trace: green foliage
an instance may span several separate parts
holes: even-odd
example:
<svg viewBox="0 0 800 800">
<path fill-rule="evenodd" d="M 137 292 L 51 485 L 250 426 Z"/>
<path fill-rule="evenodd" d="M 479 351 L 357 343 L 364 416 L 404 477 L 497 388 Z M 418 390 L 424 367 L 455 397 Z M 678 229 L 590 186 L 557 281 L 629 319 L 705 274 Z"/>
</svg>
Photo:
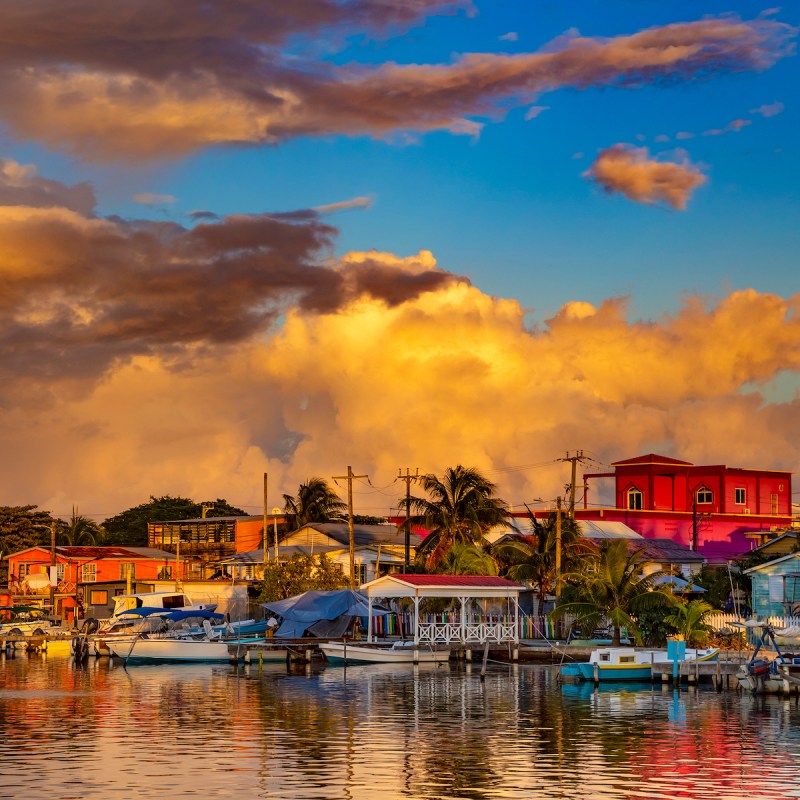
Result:
<svg viewBox="0 0 800 800">
<path fill-rule="evenodd" d="M 641 556 L 638 550 L 628 551 L 628 543 L 624 540 L 607 540 L 602 543 L 595 556 L 590 570 L 572 576 L 559 605 L 550 615 L 556 620 L 568 614 L 574 615 L 577 624 L 581 629 L 596 628 L 605 619 L 613 626 L 613 645 L 619 645 L 621 628 L 626 627 L 638 644 L 642 644 L 643 634 L 633 615 L 649 609 L 672 606 L 675 602 L 674 597 L 666 590 L 657 587 L 655 582 L 663 573 L 658 572 L 644 577 L 641 567 Z"/>
<path fill-rule="evenodd" d="M 246 512 L 229 505 L 225 499 L 218 499 L 213 502 L 197 503 L 190 499 L 166 495 L 161 497 L 150 496 L 150 502 L 134 507 L 106 520 L 103 525 L 107 535 L 107 544 L 135 546 L 147 546 L 147 523 L 154 522 L 198 518 L 202 516 L 203 506 L 207 507 L 206 517 L 233 516 L 246 516 Z"/>
<path fill-rule="evenodd" d="M 648 609 L 643 609 L 637 612 L 636 617 L 637 623 L 642 636 L 642 641 L 645 646 L 652 647 L 664 647 L 668 636 L 674 634 L 674 628 L 666 623 L 665 619 L 666 609 L 663 607 Z"/>
<path fill-rule="evenodd" d="M 266 565 L 258 602 L 272 602 L 285 599 L 310 590 L 332 590 L 350 587 L 349 580 L 344 574 L 340 567 L 323 554 L 318 556 L 310 556 L 302 554 L 296 554 L 287 561 L 279 563 L 270 562 Z"/>
<path fill-rule="evenodd" d="M 540 603 L 554 590 L 556 573 L 557 529 L 557 513 L 551 513 L 546 522 L 542 523 L 529 511 L 531 535 L 497 544 L 493 551 L 496 556 L 505 562 L 507 575 L 511 580 L 530 584 L 536 588 Z M 593 551 L 582 538 L 579 526 L 571 517 L 561 516 L 561 576 L 580 573 L 584 559 Z"/>
<path fill-rule="evenodd" d="M 37 510 L 36 504 L 17 507 L 0 506 L 0 583 L 7 584 L 8 580 L 8 562 L 5 557 L 13 553 L 32 547 L 41 545 L 50 547 L 50 526 L 54 520 L 48 512 Z"/>
<path fill-rule="evenodd" d="M 701 647 L 707 645 L 710 635 L 714 629 L 703 621 L 714 609 L 710 604 L 702 600 L 692 600 L 688 602 L 679 601 L 664 618 L 665 623 L 671 626 L 686 641 L 687 645 L 694 647 Z"/>
<path fill-rule="evenodd" d="M 72 514 L 68 522 L 59 520 L 57 527 L 56 538 L 57 543 L 70 546 L 81 545 L 101 545 L 105 543 L 105 532 L 103 528 L 91 519 L 78 514 L 78 508 L 73 506 Z"/>
<path fill-rule="evenodd" d="M 399 506 L 406 509 L 410 519 L 404 524 L 412 527 L 419 526 L 426 528 L 429 532 L 417 549 L 417 556 L 430 569 L 436 568 L 446 557 L 455 544 L 486 544 L 485 535 L 492 527 L 508 523 L 509 515 L 503 500 L 494 497 L 495 485 L 486 479 L 477 469 L 458 466 L 446 470 L 442 479 L 433 474 L 421 476 L 420 482 L 428 497 L 400 498 Z"/>
<path fill-rule="evenodd" d="M 440 563 L 438 572 L 446 574 L 459 575 L 474 575 L 495 576 L 499 574 L 498 564 L 495 558 L 478 545 L 473 544 L 455 543 L 445 559 Z"/>
<path fill-rule="evenodd" d="M 294 497 L 284 494 L 284 512 L 287 516 L 287 529 L 292 532 L 310 523 L 320 523 L 342 521 L 345 517 L 348 508 L 324 479 L 314 477 L 298 487 L 298 494 Z"/>
<path fill-rule="evenodd" d="M 749 593 L 749 577 L 741 574 L 737 569 L 731 571 L 730 576 L 726 567 L 721 568 L 704 564 L 699 571 L 692 578 L 693 583 L 706 589 L 703 599 L 716 609 L 723 609 L 728 599 L 731 595 L 731 582 L 735 587 Z"/>
</svg>

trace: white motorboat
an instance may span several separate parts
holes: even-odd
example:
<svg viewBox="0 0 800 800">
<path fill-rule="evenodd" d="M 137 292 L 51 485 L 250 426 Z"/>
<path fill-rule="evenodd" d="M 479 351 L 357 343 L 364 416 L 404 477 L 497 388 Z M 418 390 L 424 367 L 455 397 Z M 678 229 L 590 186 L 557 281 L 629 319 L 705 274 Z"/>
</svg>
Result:
<svg viewBox="0 0 800 800">
<path fill-rule="evenodd" d="M 331 641 L 319 644 L 319 648 L 329 662 L 338 663 L 425 663 L 448 662 L 450 655 L 450 648 L 416 644 L 412 641 L 399 641 L 387 646 L 380 644 L 373 645 L 363 644 L 355 645 L 345 641 Z"/>
<path fill-rule="evenodd" d="M 180 638 L 153 638 L 142 636 L 140 637 L 118 637 L 107 642 L 109 648 L 115 656 L 123 659 L 126 663 L 157 662 L 222 662 L 237 661 L 244 658 L 248 646 L 258 641 L 263 642 L 267 640 L 241 639 L 210 639 L 206 637 L 200 639 Z"/>
</svg>

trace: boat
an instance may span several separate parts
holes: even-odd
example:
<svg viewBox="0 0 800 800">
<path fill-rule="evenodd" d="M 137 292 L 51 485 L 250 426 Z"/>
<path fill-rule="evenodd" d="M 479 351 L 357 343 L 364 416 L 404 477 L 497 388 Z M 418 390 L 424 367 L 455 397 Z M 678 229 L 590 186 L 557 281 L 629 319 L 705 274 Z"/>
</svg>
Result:
<svg viewBox="0 0 800 800">
<path fill-rule="evenodd" d="M 398 641 L 388 645 L 378 644 L 374 645 L 360 644 L 355 644 L 345 641 L 330 641 L 319 644 L 319 648 L 329 662 L 336 663 L 443 663 L 448 661 L 450 656 L 450 648 L 422 646 L 411 641 Z"/>
<path fill-rule="evenodd" d="M 800 651 L 792 653 L 782 649 L 785 643 L 798 638 L 797 625 L 782 629 L 776 628 L 769 624 L 752 620 L 740 623 L 733 623 L 736 627 L 755 629 L 760 629 L 759 638 L 751 658 L 736 675 L 740 687 L 754 694 L 770 694 L 800 692 Z M 762 652 L 766 654 L 770 645 L 774 648 L 774 653 L 770 653 L 771 659 L 758 655 Z"/>
<path fill-rule="evenodd" d="M 161 608 L 146 608 L 142 607 L 122 612 L 116 617 L 112 617 L 93 634 L 89 635 L 88 640 L 95 656 L 101 657 L 113 655 L 107 640 L 122 637 L 129 638 L 146 634 L 154 634 L 168 632 L 171 612 Z M 222 622 L 218 624 L 212 624 L 212 631 L 219 636 L 231 638 L 264 635 L 267 627 L 266 621 L 258 622 L 252 619 L 233 622 Z M 180 633 L 181 637 L 201 635 L 205 632 L 200 623 L 202 619 L 198 618 L 198 624 Z M 180 611 L 194 610 L 185 608 Z"/>
<path fill-rule="evenodd" d="M 130 635 L 122 635 L 106 638 L 106 644 L 112 655 L 123 659 L 126 663 L 159 662 L 223 662 L 243 659 L 249 645 L 266 643 L 268 639 L 251 636 L 231 635 L 227 630 L 227 626 L 219 625 L 225 617 L 206 610 L 180 609 L 158 617 L 161 626 L 159 630 Z"/>
<path fill-rule="evenodd" d="M 692 649 L 681 647 L 670 647 L 666 650 L 660 649 L 640 649 L 629 647 L 604 647 L 593 650 L 588 662 L 569 664 L 562 666 L 562 676 L 598 682 L 607 681 L 634 681 L 651 680 L 655 669 L 657 674 L 668 670 L 675 675 L 680 663 L 714 661 L 718 656 L 720 648 Z M 683 645 L 683 642 L 669 642 L 670 645 Z"/>
<path fill-rule="evenodd" d="M 179 610 L 208 610 L 213 612 L 216 608 L 216 604 L 202 603 L 194 603 L 183 591 L 174 591 L 170 592 L 155 592 L 124 594 L 114 598 L 114 608 L 110 618 L 113 619 L 128 611 L 144 608 L 170 611 Z"/>
</svg>

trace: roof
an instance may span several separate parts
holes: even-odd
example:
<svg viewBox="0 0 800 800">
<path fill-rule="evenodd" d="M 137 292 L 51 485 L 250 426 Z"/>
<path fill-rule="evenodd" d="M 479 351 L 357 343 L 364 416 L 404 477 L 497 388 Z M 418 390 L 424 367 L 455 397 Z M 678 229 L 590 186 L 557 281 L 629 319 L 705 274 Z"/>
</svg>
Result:
<svg viewBox="0 0 800 800">
<path fill-rule="evenodd" d="M 653 580 L 656 585 L 669 587 L 673 592 L 680 593 L 706 593 L 705 589 L 681 577 L 672 575 L 663 575 Z"/>
<path fill-rule="evenodd" d="M 132 560 L 151 559 L 161 561 L 175 560 L 175 555 L 163 550 L 147 547 L 97 546 L 56 546 L 56 555 L 69 560 L 92 560 L 109 559 Z M 46 553 L 50 552 L 49 548 L 44 546 L 35 546 L 10 554 L 6 557 L 14 556 L 35 550 L 39 550 Z"/>
<path fill-rule="evenodd" d="M 788 560 L 800 558 L 800 552 L 795 552 L 783 556 L 743 570 L 744 574 L 748 574 L 754 572 L 770 567 Z"/>
<path fill-rule="evenodd" d="M 670 539 L 660 538 L 651 539 L 647 538 L 638 543 L 638 548 L 649 560 L 669 563 L 690 562 L 702 563 L 706 561 L 705 557 L 699 553 L 692 550 L 686 546 Z"/>
<path fill-rule="evenodd" d="M 615 467 L 619 466 L 638 465 L 659 465 L 657 464 L 676 466 L 695 466 L 690 462 L 684 461 L 652 453 L 651 453 L 628 459 L 612 462 L 611 466 Z"/>
<path fill-rule="evenodd" d="M 576 520 L 578 526 L 582 535 L 588 539 L 643 539 L 643 537 L 624 523 L 619 521 L 597 520 Z"/>
<path fill-rule="evenodd" d="M 496 598 L 514 599 L 526 588 L 506 579 L 494 576 L 462 575 L 440 575 L 390 574 L 361 585 L 361 591 L 366 591 L 369 597 L 443 597 Z"/>
<path fill-rule="evenodd" d="M 389 544 L 401 546 L 405 543 L 405 531 L 392 524 L 380 524 L 374 525 L 354 524 L 354 541 L 356 546 L 375 544 Z M 310 523 L 289 535 L 295 535 L 308 528 L 318 531 L 349 547 L 349 528 L 347 523 Z M 411 545 L 415 547 L 421 539 L 420 535 L 412 532 L 410 536 Z"/>
<path fill-rule="evenodd" d="M 772 549 L 776 543 L 778 543 L 787 538 L 796 539 L 800 536 L 800 531 L 794 530 L 787 530 L 782 532 L 778 535 L 768 540 L 763 544 L 754 548 L 749 552 L 759 552 L 757 551 Z M 766 533 L 771 533 L 761 530 L 756 531 L 748 531 L 744 532 L 745 536 L 754 534 L 763 535 Z"/>
<path fill-rule="evenodd" d="M 168 525 L 191 523 L 203 523 L 239 521 L 246 521 L 263 520 L 263 515 L 230 515 L 228 516 L 212 516 L 193 518 L 151 521 L 149 524 L 170 524 Z M 281 519 L 284 515 L 282 513 L 276 516 Z M 267 518 L 272 519 L 275 515 L 270 514 Z"/>
</svg>

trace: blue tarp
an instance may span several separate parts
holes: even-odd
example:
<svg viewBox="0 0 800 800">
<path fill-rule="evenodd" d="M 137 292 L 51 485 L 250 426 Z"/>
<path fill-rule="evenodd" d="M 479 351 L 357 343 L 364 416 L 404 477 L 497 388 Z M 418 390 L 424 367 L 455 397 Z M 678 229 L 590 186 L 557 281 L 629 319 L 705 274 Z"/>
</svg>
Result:
<svg viewBox="0 0 800 800">
<path fill-rule="evenodd" d="M 366 597 L 351 589 L 326 591 L 312 590 L 281 601 L 263 604 L 264 608 L 282 618 L 282 624 L 274 635 L 289 638 L 301 638 L 309 627 L 322 620 L 334 620 L 340 617 L 365 617 L 369 615 L 369 602 Z M 391 612 L 373 605 L 373 615 L 384 615 Z"/>
<path fill-rule="evenodd" d="M 154 614 L 164 614 L 169 613 L 169 609 L 154 607 L 141 607 L 129 609 L 121 612 L 116 616 L 136 616 L 145 617 Z"/>
<path fill-rule="evenodd" d="M 173 622 L 178 622 L 186 619 L 197 618 L 218 623 L 225 620 L 225 614 L 212 612 L 207 610 L 193 609 L 179 610 L 174 610 L 165 615 L 164 619 Z"/>
</svg>

